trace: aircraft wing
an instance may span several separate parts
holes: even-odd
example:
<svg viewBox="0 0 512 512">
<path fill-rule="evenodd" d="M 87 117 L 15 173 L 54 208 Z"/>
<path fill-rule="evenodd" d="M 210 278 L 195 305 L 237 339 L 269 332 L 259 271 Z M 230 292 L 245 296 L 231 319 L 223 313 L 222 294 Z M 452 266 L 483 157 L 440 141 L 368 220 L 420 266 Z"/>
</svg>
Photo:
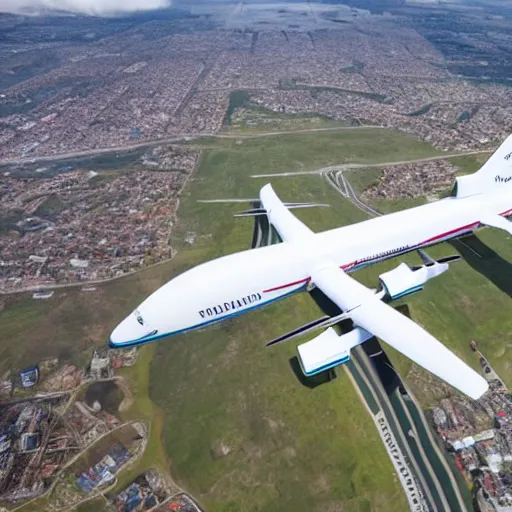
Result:
<svg viewBox="0 0 512 512">
<path fill-rule="evenodd" d="M 466 364 L 435 338 L 420 326 L 385 303 L 371 290 L 347 275 L 344 271 L 328 261 L 316 267 L 312 273 L 311 278 L 315 285 L 341 309 L 347 313 L 356 326 L 370 332 L 415 362 L 473 399 L 479 398 L 489 388 L 486 380 Z"/>
<path fill-rule="evenodd" d="M 489 214 L 487 215 L 483 215 L 480 220 L 481 223 L 487 226 L 498 228 L 506 231 L 512 235 L 512 222 L 501 216 L 496 214 Z"/>
<path fill-rule="evenodd" d="M 274 191 L 271 185 L 267 184 L 260 190 L 260 199 L 266 213 L 269 221 L 277 230 L 283 241 L 291 241 L 303 239 L 313 236 L 314 234 L 309 228 L 290 212 L 288 208 L 284 205 Z"/>
<path fill-rule="evenodd" d="M 337 361 L 354 346 L 368 338 L 371 333 L 390 345 L 421 366 L 472 398 L 477 400 L 488 388 L 487 381 L 420 326 L 385 303 L 371 290 L 349 276 L 333 262 L 329 260 L 318 260 L 310 271 L 311 282 L 336 304 L 354 323 L 357 330 L 354 336 L 343 336 L 336 338 L 333 330 L 328 330 L 318 337 L 315 344 L 308 345 L 309 351 L 302 345 L 302 352 L 309 360 L 313 359 L 317 362 L 323 358 L 327 360 L 331 352 L 337 352 Z M 300 241 L 314 244 L 314 233 L 290 212 L 279 199 L 269 184 L 260 190 L 260 199 L 271 223 L 285 242 Z M 433 276 L 423 276 L 427 279 Z"/>
</svg>

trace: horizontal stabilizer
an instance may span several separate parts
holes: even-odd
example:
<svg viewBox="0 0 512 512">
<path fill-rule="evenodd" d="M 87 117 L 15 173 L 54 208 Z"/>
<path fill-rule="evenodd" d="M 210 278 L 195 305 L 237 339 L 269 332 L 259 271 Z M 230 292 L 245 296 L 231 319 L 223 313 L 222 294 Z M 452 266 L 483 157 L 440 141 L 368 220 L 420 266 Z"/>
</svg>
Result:
<svg viewBox="0 0 512 512">
<path fill-rule="evenodd" d="M 301 208 L 318 207 L 327 207 L 331 206 L 329 204 L 315 203 L 282 203 L 289 209 Z"/>
<path fill-rule="evenodd" d="M 235 213 L 234 216 L 237 217 L 253 216 L 266 215 L 267 213 L 266 209 L 262 208 L 254 208 L 251 209 Z M 315 207 L 326 207 L 331 206 L 327 204 L 313 203 L 282 203 L 288 209 L 304 208 Z"/>
<path fill-rule="evenodd" d="M 320 317 L 320 318 L 307 323 L 302 326 L 276 338 L 266 343 L 267 347 L 274 345 L 281 342 L 289 340 L 296 337 L 321 328 L 331 327 L 349 318 L 351 313 L 347 312 L 333 317 L 327 316 Z"/>
<path fill-rule="evenodd" d="M 328 316 L 323 316 L 313 321 L 309 322 L 298 328 L 293 330 L 270 341 L 266 343 L 267 347 L 274 345 L 281 342 L 286 341 L 295 337 L 306 333 L 324 324 L 325 321 L 331 318 Z"/>
<path fill-rule="evenodd" d="M 242 203 L 258 203 L 260 202 L 259 198 L 245 198 L 247 199 L 239 198 L 230 198 L 226 199 L 217 199 L 201 200 L 197 200 L 198 203 L 217 203 L 221 204 Z"/>
<path fill-rule="evenodd" d="M 488 215 L 483 215 L 480 220 L 482 224 L 500 229 L 506 230 L 509 234 L 512 234 L 512 222 L 507 220 L 507 219 L 495 214 L 490 214 Z"/>
<path fill-rule="evenodd" d="M 262 208 L 254 208 L 252 209 L 251 209 L 235 213 L 234 216 L 237 217 L 258 216 L 267 214 L 266 210 Z"/>
<path fill-rule="evenodd" d="M 437 260 L 435 260 L 439 263 L 450 263 L 456 261 L 458 261 L 462 259 L 460 255 L 453 255 L 441 258 L 440 258 Z"/>
<path fill-rule="evenodd" d="M 429 267 L 438 264 L 451 263 L 462 259 L 460 255 L 452 255 L 437 259 L 434 259 L 421 250 L 417 250 L 425 266 Z M 411 266 L 411 270 L 415 271 L 420 269 L 422 266 Z"/>
</svg>

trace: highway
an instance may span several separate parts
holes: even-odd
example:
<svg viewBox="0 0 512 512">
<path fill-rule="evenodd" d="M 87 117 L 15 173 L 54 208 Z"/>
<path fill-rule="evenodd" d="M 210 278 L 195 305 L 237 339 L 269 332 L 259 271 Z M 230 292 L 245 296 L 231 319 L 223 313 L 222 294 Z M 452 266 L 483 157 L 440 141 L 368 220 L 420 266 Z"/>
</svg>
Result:
<svg viewBox="0 0 512 512">
<path fill-rule="evenodd" d="M 377 340 L 375 338 L 352 350 L 351 359 L 343 368 L 353 383 L 359 395 L 373 420 L 390 457 L 408 500 L 411 510 L 420 512 L 429 511 L 468 511 L 469 492 L 464 497 L 441 451 L 437 445 L 426 419 L 418 403 L 402 381 Z M 359 208 L 372 216 L 381 214 L 361 201 L 342 172 L 323 172 L 324 176 L 335 189 L 345 198 L 351 201 Z M 276 234 L 269 224 L 266 216 L 256 216 L 251 244 L 253 248 L 278 242 Z M 341 313 L 338 307 L 317 290 L 317 296 L 311 295 L 326 315 L 334 316 Z M 260 206 L 257 201 L 252 203 L 253 209 Z"/>
<path fill-rule="evenodd" d="M 385 391 L 379 379 L 371 370 L 366 367 L 363 355 L 348 362 L 344 367 L 346 373 L 353 383 L 362 401 L 373 421 L 387 451 L 406 495 L 411 511 L 418 512 L 435 512 L 449 509 L 446 502 L 440 498 L 438 489 L 434 487 L 434 492 L 423 476 L 423 468 L 418 465 L 386 395 Z M 270 226 L 266 216 L 256 216 L 252 236 L 251 247 L 254 248 L 278 242 L 277 234 Z M 342 312 L 327 297 L 316 290 L 311 293 L 313 298 L 326 314 L 333 316 Z M 254 208 L 261 206 L 257 200 L 250 205 Z"/>
<path fill-rule="evenodd" d="M 181 143 L 198 138 L 211 138 L 244 140 L 306 133 L 337 132 L 360 130 L 377 130 L 385 128 L 377 125 L 361 125 L 359 126 L 339 126 L 320 128 L 313 128 L 294 130 L 273 131 L 256 133 L 190 133 L 177 136 L 148 140 L 141 142 L 111 147 L 65 152 L 53 155 L 34 156 L 0 159 L 0 166 L 30 164 L 65 160 L 74 158 L 91 157 L 112 153 L 117 153 L 158 146 Z M 387 163 L 367 164 L 345 164 L 333 166 L 324 170 L 344 170 L 372 167 L 379 167 L 417 162 L 422 162 L 490 152 L 497 148 L 491 148 L 486 150 L 469 151 L 436 156 L 417 160 Z M 320 174 L 323 170 L 317 170 L 255 175 L 251 177 L 274 177 L 307 174 Z"/>
<path fill-rule="evenodd" d="M 376 391 L 380 394 L 381 400 L 387 404 L 395 419 L 395 425 L 401 429 L 407 444 L 435 502 L 435 510 L 454 510 L 467 511 L 468 494 L 464 497 L 458 486 L 453 474 L 435 441 L 427 421 L 419 404 L 403 382 L 399 375 L 393 367 L 379 342 L 374 338 L 362 346 L 358 347 L 352 351 L 354 359 L 358 361 L 363 370 L 374 384 L 381 382 L 376 387 Z M 361 201 L 350 184 L 343 172 L 339 171 L 335 173 L 330 172 L 322 173 L 328 181 L 344 198 L 349 200 L 360 209 L 371 216 L 381 215 L 378 211 Z M 388 385 L 392 380 L 394 385 Z M 382 386 L 384 381 L 388 386 Z M 381 369 L 378 373 L 375 368 Z M 391 370 L 392 377 L 388 376 Z"/>
<path fill-rule="evenodd" d="M 382 214 L 360 200 L 349 182 L 345 177 L 343 171 L 327 171 L 322 173 L 329 183 L 344 197 L 350 200 L 353 204 L 366 213 L 372 216 L 377 216 Z"/>
<path fill-rule="evenodd" d="M 313 170 L 299 171 L 293 171 L 277 173 L 256 174 L 251 176 L 251 178 L 264 178 L 287 177 L 306 175 L 322 175 L 351 170 L 374 168 L 381 168 L 390 166 L 410 164 L 413 163 L 424 163 L 432 161 L 442 160 L 471 155 L 488 153 L 497 148 L 492 149 L 481 150 L 447 154 L 429 157 L 410 160 L 396 161 L 376 163 L 342 164 L 330 166 Z"/>
<path fill-rule="evenodd" d="M 282 135 L 321 132 L 346 131 L 376 129 L 384 129 L 380 126 L 368 125 L 362 125 L 360 126 L 345 126 L 276 131 L 247 134 L 225 133 L 221 134 L 213 132 L 209 133 L 190 133 L 164 138 L 147 140 L 143 142 L 123 145 L 112 147 L 66 152 L 53 155 L 13 158 L 9 158 L 0 160 L 0 166 L 7 165 L 32 164 L 33 163 L 57 161 L 73 158 L 86 157 L 91 157 L 104 154 L 129 151 L 144 148 L 160 146 L 170 144 L 182 143 L 190 139 L 201 138 L 240 139 L 249 139 L 278 136 Z"/>
</svg>

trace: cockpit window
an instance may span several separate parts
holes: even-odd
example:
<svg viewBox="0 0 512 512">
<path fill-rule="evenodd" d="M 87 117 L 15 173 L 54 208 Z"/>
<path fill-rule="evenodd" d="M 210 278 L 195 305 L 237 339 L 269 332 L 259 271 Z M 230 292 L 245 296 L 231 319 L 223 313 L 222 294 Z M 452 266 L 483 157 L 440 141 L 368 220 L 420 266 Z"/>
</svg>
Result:
<svg viewBox="0 0 512 512">
<path fill-rule="evenodd" d="M 142 326 L 144 325 L 144 321 L 138 310 L 135 310 L 134 313 L 136 316 L 137 322 Z"/>
</svg>

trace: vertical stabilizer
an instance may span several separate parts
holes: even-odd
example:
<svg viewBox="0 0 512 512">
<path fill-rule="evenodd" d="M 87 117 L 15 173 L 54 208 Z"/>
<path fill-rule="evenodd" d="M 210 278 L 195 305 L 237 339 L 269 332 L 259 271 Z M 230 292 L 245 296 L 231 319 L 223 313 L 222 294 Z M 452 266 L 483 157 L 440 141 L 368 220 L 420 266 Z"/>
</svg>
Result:
<svg viewBox="0 0 512 512">
<path fill-rule="evenodd" d="M 465 176 L 457 177 L 455 181 L 455 197 L 460 198 L 489 192 L 495 188 L 512 182 L 512 135 L 510 135 L 478 171 L 473 174 Z"/>
</svg>

